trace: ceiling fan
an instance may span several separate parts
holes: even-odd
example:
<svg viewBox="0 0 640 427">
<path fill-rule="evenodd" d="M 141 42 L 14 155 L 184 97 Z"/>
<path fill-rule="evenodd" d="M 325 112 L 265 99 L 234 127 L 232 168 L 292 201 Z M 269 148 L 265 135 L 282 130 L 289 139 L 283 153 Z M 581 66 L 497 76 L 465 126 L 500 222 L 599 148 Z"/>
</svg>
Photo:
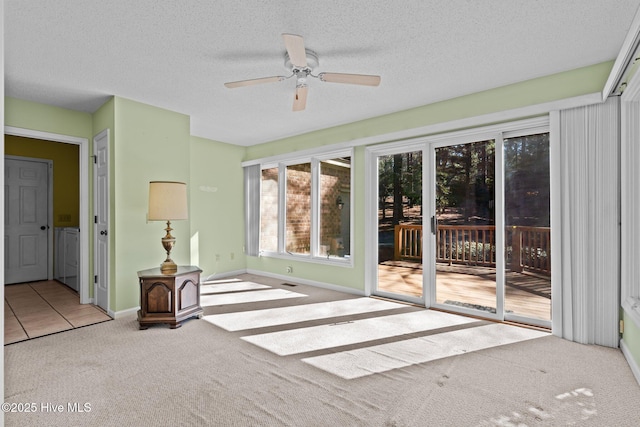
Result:
<svg viewBox="0 0 640 427">
<path fill-rule="evenodd" d="M 273 82 L 283 81 L 296 76 L 296 88 L 293 105 L 293 111 L 305 110 L 308 90 L 307 77 L 313 77 L 325 82 L 353 84 L 372 86 L 378 86 L 381 80 L 380 76 L 372 75 L 337 73 L 322 72 L 314 76 L 312 72 L 319 64 L 318 55 L 314 52 L 304 47 L 303 36 L 286 33 L 282 35 L 286 47 L 285 60 L 285 67 L 291 71 L 290 76 L 275 76 L 230 82 L 223 84 L 228 88 L 235 88 Z"/>
</svg>

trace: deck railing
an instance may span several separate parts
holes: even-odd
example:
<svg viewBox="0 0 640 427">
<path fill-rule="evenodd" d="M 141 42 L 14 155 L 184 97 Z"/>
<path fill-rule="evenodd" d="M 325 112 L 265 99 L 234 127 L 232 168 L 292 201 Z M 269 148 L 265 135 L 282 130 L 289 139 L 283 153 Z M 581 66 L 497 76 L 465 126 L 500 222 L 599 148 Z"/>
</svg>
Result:
<svg viewBox="0 0 640 427">
<path fill-rule="evenodd" d="M 438 225 L 436 232 L 436 261 L 444 263 L 496 267 L 496 253 L 495 226 L 462 226 Z M 526 271 L 547 275 L 551 274 L 550 227 L 511 226 L 506 228 L 505 233 L 506 255 L 506 264 L 510 270 L 519 272 Z M 395 231 L 394 260 L 405 260 L 422 261 L 422 225 L 395 225 Z"/>
</svg>

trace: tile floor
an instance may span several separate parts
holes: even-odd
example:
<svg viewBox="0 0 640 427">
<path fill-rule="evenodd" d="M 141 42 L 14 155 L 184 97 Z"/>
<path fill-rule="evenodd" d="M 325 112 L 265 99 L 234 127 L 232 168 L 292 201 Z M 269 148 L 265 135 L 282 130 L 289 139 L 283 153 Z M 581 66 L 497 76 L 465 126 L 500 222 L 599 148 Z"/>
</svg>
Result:
<svg viewBox="0 0 640 427">
<path fill-rule="evenodd" d="M 66 286 L 56 281 L 42 281 L 37 282 L 5 286 L 5 345 L 105 321 L 112 319 L 103 311 L 92 304 L 80 304 L 78 294 Z"/>
</svg>

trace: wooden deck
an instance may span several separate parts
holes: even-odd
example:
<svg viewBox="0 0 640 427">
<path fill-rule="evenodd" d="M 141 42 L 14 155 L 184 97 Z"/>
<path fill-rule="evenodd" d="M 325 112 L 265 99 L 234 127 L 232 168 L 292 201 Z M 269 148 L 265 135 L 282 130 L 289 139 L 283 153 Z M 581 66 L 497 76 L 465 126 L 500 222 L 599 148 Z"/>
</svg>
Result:
<svg viewBox="0 0 640 427">
<path fill-rule="evenodd" d="M 495 269 L 483 267 L 453 266 L 437 264 L 436 271 L 436 299 L 438 303 L 467 306 L 471 308 L 495 309 Z M 550 278 L 526 273 L 507 272 L 506 276 L 505 299 L 505 311 L 527 317 L 545 320 L 551 320 L 551 293 Z M 417 263 L 398 261 L 388 261 L 380 264 L 378 270 L 379 279 L 378 290 L 405 295 L 422 296 L 422 265 Z"/>
</svg>

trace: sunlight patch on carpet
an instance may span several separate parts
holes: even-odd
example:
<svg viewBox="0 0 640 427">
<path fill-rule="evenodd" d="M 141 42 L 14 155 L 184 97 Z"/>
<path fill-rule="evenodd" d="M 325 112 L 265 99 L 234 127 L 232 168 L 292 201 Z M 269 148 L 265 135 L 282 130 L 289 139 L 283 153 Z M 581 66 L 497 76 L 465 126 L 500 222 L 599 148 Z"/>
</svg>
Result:
<svg viewBox="0 0 640 427">
<path fill-rule="evenodd" d="M 539 405 L 527 405 L 523 409 L 515 410 L 492 417 L 488 420 L 479 423 L 477 427 L 502 426 L 519 426 L 537 424 L 542 422 L 546 425 L 581 425 L 586 421 L 598 415 L 596 406 L 594 392 L 589 388 L 578 388 L 554 397 L 558 400 L 554 404 L 544 408 Z"/>
<path fill-rule="evenodd" d="M 242 339 L 280 355 L 289 355 L 337 347 L 407 334 L 474 322 L 478 320 L 470 318 L 452 314 L 428 310 L 423 310 L 415 312 L 364 319 L 341 323 L 302 328 L 291 330 L 242 337 Z"/>
<path fill-rule="evenodd" d="M 307 295 L 280 289 L 267 289 L 265 290 L 222 294 L 206 295 L 201 295 L 201 306 L 211 306 L 246 303 L 294 298 L 306 297 Z"/>
<path fill-rule="evenodd" d="M 234 331 L 265 327 L 289 324 L 293 323 L 334 317 L 402 308 L 407 306 L 397 303 L 369 298 L 358 298 L 346 300 L 318 303 L 296 306 L 257 310 L 245 312 L 231 313 L 204 316 L 204 320 L 229 331 Z"/>
<path fill-rule="evenodd" d="M 226 293 L 226 292 L 245 291 L 249 290 L 268 289 L 272 287 L 260 284 L 252 282 L 246 281 L 242 281 L 238 282 L 229 282 L 212 284 L 208 282 L 210 284 L 205 284 L 201 285 L 201 294 Z"/>
<path fill-rule="evenodd" d="M 346 379 L 353 379 L 444 358 L 498 346 L 549 336 L 549 333 L 502 324 L 491 324 L 482 326 L 438 334 L 365 348 L 302 359 L 306 363 Z"/>
</svg>

